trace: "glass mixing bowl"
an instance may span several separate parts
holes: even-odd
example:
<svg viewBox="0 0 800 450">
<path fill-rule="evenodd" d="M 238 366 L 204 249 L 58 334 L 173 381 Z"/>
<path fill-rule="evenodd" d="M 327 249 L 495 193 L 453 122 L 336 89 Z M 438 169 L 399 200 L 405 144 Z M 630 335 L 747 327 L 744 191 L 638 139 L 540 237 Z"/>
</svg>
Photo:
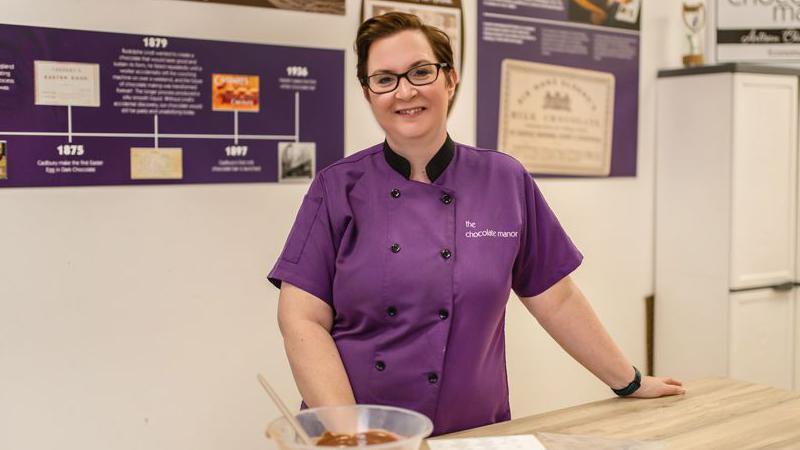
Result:
<svg viewBox="0 0 800 450">
<path fill-rule="evenodd" d="M 394 407 L 375 405 L 349 405 L 305 409 L 296 415 L 297 420 L 314 443 L 327 431 L 339 434 L 354 434 L 374 430 L 387 431 L 399 437 L 398 441 L 366 446 L 371 450 L 418 450 L 423 439 L 431 434 L 433 427 L 432 422 L 426 416 L 410 410 Z M 281 417 L 268 424 L 267 436 L 276 442 L 280 450 L 318 450 L 336 448 L 328 446 L 306 445 L 302 443 L 286 419 Z"/>
</svg>

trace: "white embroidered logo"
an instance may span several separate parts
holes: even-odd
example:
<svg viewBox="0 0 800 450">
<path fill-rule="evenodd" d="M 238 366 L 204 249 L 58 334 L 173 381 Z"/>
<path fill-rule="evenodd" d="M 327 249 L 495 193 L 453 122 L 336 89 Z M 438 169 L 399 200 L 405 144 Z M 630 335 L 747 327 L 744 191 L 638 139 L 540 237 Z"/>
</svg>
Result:
<svg viewBox="0 0 800 450">
<path fill-rule="evenodd" d="M 464 222 L 467 229 L 464 237 L 471 238 L 518 238 L 518 231 L 499 231 L 487 228 L 482 230 L 477 230 L 477 223 L 468 220 Z"/>
</svg>

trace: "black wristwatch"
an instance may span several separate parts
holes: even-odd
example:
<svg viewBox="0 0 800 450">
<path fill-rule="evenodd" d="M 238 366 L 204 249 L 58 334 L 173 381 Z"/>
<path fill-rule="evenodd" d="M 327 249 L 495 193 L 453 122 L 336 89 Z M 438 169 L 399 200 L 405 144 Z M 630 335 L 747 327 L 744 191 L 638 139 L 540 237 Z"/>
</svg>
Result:
<svg viewBox="0 0 800 450">
<path fill-rule="evenodd" d="M 638 390 L 641 384 L 641 375 L 638 369 L 634 365 L 635 375 L 634 380 L 625 387 L 618 389 L 611 389 L 615 394 L 621 397 L 627 396 L 633 393 Z"/>
</svg>

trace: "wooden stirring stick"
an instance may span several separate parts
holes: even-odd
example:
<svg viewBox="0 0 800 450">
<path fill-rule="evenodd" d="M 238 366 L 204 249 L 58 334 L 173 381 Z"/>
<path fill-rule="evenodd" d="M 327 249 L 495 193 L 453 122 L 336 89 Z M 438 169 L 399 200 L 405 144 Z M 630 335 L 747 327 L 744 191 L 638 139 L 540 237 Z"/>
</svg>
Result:
<svg viewBox="0 0 800 450">
<path fill-rule="evenodd" d="M 259 374 L 257 376 L 258 380 L 262 386 L 278 408 L 304 444 L 309 446 L 314 445 L 311 439 L 296 419 L 294 415 L 290 413 L 288 409 L 269 384 L 263 375 Z"/>
</svg>

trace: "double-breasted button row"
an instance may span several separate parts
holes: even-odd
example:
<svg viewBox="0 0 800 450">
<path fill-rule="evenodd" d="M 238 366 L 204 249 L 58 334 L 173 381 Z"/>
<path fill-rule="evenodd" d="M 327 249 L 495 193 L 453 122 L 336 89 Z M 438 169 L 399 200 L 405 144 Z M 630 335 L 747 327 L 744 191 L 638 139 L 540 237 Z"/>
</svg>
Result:
<svg viewBox="0 0 800 450">
<path fill-rule="evenodd" d="M 452 195 L 445 193 L 440 197 L 440 201 L 444 204 L 446 205 L 450 205 L 453 201 L 454 199 Z M 390 196 L 395 199 L 399 198 L 401 196 L 401 192 L 399 189 L 395 188 L 390 191 Z"/>
<path fill-rule="evenodd" d="M 438 383 L 439 379 L 438 375 L 436 373 L 432 372 L 427 374 L 427 379 L 430 384 L 434 384 Z M 384 361 L 379 360 L 375 362 L 375 366 L 376 370 L 380 371 L 384 371 L 386 369 L 386 365 Z"/>
<path fill-rule="evenodd" d="M 452 252 L 448 249 L 444 249 L 440 251 L 440 255 L 443 259 L 447 260 L 451 258 L 452 256 Z M 400 252 L 401 248 L 401 246 L 397 243 L 393 243 L 390 247 L 391 252 L 396 254 Z"/>
<path fill-rule="evenodd" d="M 386 310 L 386 314 L 390 317 L 395 317 L 398 313 L 398 309 L 394 306 L 389 306 Z M 440 309 L 438 312 L 438 316 L 441 320 L 445 320 L 449 318 L 449 311 L 445 309 Z"/>
<path fill-rule="evenodd" d="M 398 309 L 394 306 L 391 306 L 387 307 L 386 312 L 389 317 L 395 317 L 398 313 Z M 445 309 L 441 309 L 438 311 L 438 315 L 441 320 L 445 320 L 449 318 L 449 311 Z"/>
</svg>

